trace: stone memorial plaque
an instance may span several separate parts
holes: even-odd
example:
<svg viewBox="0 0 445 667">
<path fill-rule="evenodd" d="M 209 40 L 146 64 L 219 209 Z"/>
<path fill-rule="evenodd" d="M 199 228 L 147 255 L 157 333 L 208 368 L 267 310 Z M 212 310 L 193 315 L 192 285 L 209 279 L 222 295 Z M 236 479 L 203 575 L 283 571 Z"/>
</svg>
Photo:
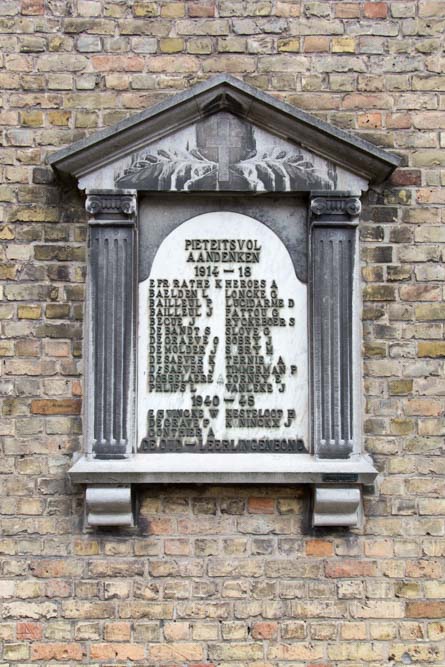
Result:
<svg viewBox="0 0 445 667">
<path fill-rule="evenodd" d="M 307 484 L 313 491 L 312 526 L 357 526 L 361 516 L 361 484 L 370 485 L 378 474 L 363 447 L 361 388 L 360 270 L 358 232 L 361 192 L 386 180 L 401 159 L 225 74 L 191 87 L 156 105 L 55 153 L 48 161 L 57 170 L 77 177 L 79 188 L 86 191 L 89 228 L 86 313 L 84 454 L 70 468 L 71 481 L 86 484 L 86 515 L 89 526 L 131 526 L 135 524 L 132 486 L 151 484 Z"/>
<path fill-rule="evenodd" d="M 157 250 L 149 276 L 139 286 L 138 395 L 138 451 L 150 453 L 171 452 L 296 452 L 307 452 L 308 428 L 308 367 L 307 288 L 298 278 L 287 248 L 273 231 L 253 217 L 225 211 L 200 215 L 181 224 L 164 239 Z"/>
</svg>

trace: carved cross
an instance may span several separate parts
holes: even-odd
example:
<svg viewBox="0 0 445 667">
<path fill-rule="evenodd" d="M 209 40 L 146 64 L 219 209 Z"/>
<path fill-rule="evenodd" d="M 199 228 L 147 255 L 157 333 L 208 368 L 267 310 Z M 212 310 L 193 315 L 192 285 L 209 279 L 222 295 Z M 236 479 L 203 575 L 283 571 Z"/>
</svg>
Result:
<svg viewBox="0 0 445 667">
<path fill-rule="evenodd" d="M 238 155 L 244 138 L 242 126 L 241 128 L 237 122 L 233 123 L 231 117 L 225 113 L 221 113 L 215 119 L 216 122 L 213 123 L 206 142 L 207 148 L 216 148 L 218 152 L 217 163 L 218 161 L 218 181 L 230 181 L 230 176 L 229 169 L 230 165 L 233 161 L 231 158 L 235 148 Z"/>
</svg>

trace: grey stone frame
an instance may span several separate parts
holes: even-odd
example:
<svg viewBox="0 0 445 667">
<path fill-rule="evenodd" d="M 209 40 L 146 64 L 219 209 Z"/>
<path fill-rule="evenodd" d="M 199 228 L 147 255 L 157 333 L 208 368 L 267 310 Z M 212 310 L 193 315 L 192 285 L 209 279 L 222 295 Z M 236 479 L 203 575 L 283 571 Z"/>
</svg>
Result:
<svg viewBox="0 0 445 667">
<path fill-rule="evenodd" d="M 360 518 L 361 484 L 371 484 L 376 474 L 369 459 L 361 453 L 360 398 L 361 379 L 360 364 L 358 252 L 357 233 L 360 199 L 346 192 L 326 192 L 308 193 L 309 232 L 309 293 L 311 393 L 311 455 L 282 454 L 272 458 L 270 454 L 227 454 L 216 455 L 165 453 L 157 455 L 137 453 L 135 436 L 136 376 L 137 223 L 137 191 L 94 191 L 87 192 L 86 207 L 89 217 L 88 289 L 86 325 L 86 455 L 76 462 L 70 472 L 73 481 L 86 483 L 87 524 L 91 526 L 133 524 L 131 484 L 163 482 L 311 484 L 313 491 L 313 525 L 356 525 Z"/>
<path fill-rule="evenodd" d="M 135 429 L 136 298 L 137 294 L 137 192 L 124 190 L 87 190 L 86 208 L 90 216 L 86 332 L 85 452 L 79 456 L 69 473 L 74 482 L 86 485 L 86 523 L 90 526 L 128 526 L 133 525 L 132 486 L 137 484 L 190 483 L 310 484 L 313 491 L 312 526 L 354 526 L 360 521 L 362 486 L 371 484 L 378 473 L 362 449 L 361 409 L 360 292 L 357 229 L 361 203 L 356 192 L 311 192 L 304 188 L 297 193 L 307 195 L 310 242 L 309 260 L 311 379 L 311 454 L 289 454 L 145 454 L 136 452 Z M 218 75 L 51 155 L 48 161 L 56 170 L 81 180 L 154 140 L 219 111 L 227 111 L 325 157 L 372 184 L 384 181 L 401 161 L 398 157 L 251 87 L 229 75 Z"/>
</svg>

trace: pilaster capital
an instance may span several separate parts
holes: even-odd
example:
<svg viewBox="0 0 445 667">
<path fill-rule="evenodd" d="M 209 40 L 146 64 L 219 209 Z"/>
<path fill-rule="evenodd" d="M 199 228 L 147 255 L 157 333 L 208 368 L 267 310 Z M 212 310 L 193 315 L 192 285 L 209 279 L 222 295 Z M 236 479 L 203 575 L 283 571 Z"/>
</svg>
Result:
<svg viewBox="0 0 445 667">
<path fill-rule="evenodd" d="M 354 196 L 344 193 L 331 193 L 321 194 L 316 193 L 311 197 L 310 208 L 312 215 L 315 220 L 326 217 L 333 218 L 334 220 L 340 216 L 344 219 L 352 221 L 355 218 L 357 218 L 361 211 L 361 202 L 359 196 Z"/>
<path fill-rule="evenodd" d="M 92 216 L 89 220 L 90 224 L 133 224 L 135 220 L 137 208 L 137 204 L 136 191 L 130 190 L 91 190 L 87 192 L 87 197 L 85 206 L 88 213 Z"/>
</svg>

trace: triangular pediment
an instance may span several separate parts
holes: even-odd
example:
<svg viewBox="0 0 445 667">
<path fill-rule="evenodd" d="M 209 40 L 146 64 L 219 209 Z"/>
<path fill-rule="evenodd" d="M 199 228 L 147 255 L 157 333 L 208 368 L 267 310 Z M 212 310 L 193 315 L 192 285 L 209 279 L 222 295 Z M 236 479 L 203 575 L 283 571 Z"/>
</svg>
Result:
<svg viewBox="0 0 445 667">
<path fill-rule="evenodd" d="M 292 141 L 286 140 L 228 111 L 216 111 L 168 135 L 147 144 L 80 177 L 79 186 L 83 189 L 132 189 L 145 192 L 294 192 L 313 190 L 353 190 L 358 192 L 367 188 L 368 181 L 360 177 Z"/>
<path fill-rule="evenodd" d="M 200 84 L 114 126 L 95 134 L 53 154 L 48 160 L 55 169 L 77 176 L 80 188 L 121 188 L 145 191 L 216 191 L 287 192 L 318 190 L 366 189 L 368 182 L 383 181 L 400 162 L 398 157 L 255 89 L 230 76 L 222 75 Z"/>
</svg>

